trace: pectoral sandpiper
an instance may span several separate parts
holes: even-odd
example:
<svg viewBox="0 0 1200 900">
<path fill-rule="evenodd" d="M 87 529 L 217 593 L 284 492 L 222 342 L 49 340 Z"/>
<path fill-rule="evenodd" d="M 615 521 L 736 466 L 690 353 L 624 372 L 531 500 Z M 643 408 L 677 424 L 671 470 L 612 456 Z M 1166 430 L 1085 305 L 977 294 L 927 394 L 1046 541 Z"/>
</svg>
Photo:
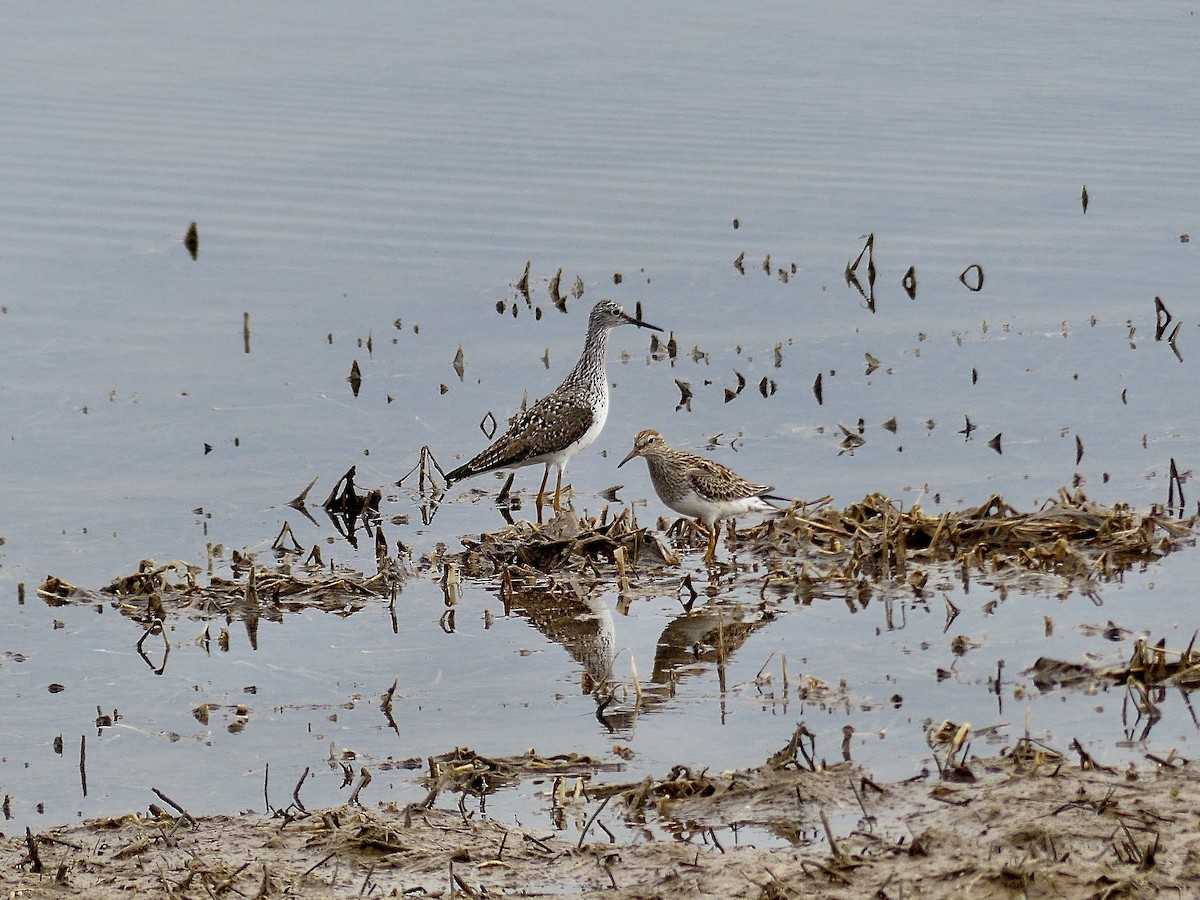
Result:
<svg viewBox="0 0 1200 900">
<path fill-rule="evenodd" d="M 558 468 L 553 507 L 556 512 L 561 509 L 561 491 L 565 469 L 571 458 L 592 443 L 604 426 L 609 408 L 609 387 L 605 367 L 609 333 L 614 327 L 629 324 L 658 331 L 663 329 L 628 315 L 614 300 L 601 300 L 592 309 L 582 352 L 573 370 L 555 390 L 538 401 L 514 419 L 504 434 L 468 462 L 447 474 L 448 484 L 479 474 L 500 469 L 512 469 L 544 463 L 545 469 L 537 500 L 539 523 L 551 466 Z"/>
<path fill-rule="evenodd" d="M 618 468 L 638 456 L 645 457 L 655 491 L 663 503 L 680 514 L 694 517 L 708 532 L 708 543 L 704 561 L 708 563 L 714 562 L 718 532 L 716 525 L 717 521 L 750 512 L 765 513 L 780 511 L 770 501 L 789 503 L 788 499 L 772 495 L 770 486 L 748 482 L 720 463 L 692 453 L 671 448 L 655 429 L 645 429 L 635 437 L 633 450 L 618 464 Z"/>
</svg>

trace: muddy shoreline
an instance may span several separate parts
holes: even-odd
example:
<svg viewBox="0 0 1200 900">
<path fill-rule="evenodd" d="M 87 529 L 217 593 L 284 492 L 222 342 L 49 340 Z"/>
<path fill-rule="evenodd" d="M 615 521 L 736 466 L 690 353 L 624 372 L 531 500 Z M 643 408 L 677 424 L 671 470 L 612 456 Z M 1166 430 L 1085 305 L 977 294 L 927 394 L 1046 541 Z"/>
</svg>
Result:
<svg viewBox="0 0 1200 900">
<path fill-rule="evenodd" d="M 1179 758 L 1119 772 L 1086 757 L 1080 765 L 1029 747 L 1002 757 L 969 760 L 954 772 L 882 785 L 849 763 L 809 770 L 792 758 L 744 771 L 701 777 L 677 771 L 659 780 L 573 797 L 566 791 L 547 792 L 547 802 L 566 807 L 575 826 L 560 832 L 482 818 L 443 794 L 435 806 L 381 804 L 228 816 L 191 817 L 163 809 L 0 838 L 0 891 L 15 898 L 116 897 L 136 892 L 172 897 L 547 896 L 780 898 L 802 896 L 875 897 L 1151 896 L 1165 890 L 1190 890 L 1200 876 L 1200 777 Z M 795 840 L 787 847 L 734 846 L 720 823 L 752 823 Z M 654 839 L 647 829 L 630 841 L 604 826 L 605 818 L 677 827 L 677 840 Z M 856 828 L 829 827 L 827 811 L 861 810 Z"/>
</svg>

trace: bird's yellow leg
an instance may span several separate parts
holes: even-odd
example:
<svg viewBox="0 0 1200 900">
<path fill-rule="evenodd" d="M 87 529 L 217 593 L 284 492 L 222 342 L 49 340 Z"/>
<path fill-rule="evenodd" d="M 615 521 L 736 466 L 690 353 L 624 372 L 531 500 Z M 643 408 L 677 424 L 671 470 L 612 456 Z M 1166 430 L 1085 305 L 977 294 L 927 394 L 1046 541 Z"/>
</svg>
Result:
<svg viewBox="0 0 1200 900">
<path fill-rule="evenodd" d="M 558 467 L 556 489 L 554 500 L 554 509 L 556 513 L 561 511 L 561 496 L 563 473 L 562 466 Z"/>
<path fill-rule="evenodd" d="M 718 526 L 714 525 L 707 529 L 708 533 L 708 540 L 706 552 L 704 558 L 704 562 L 710 564 L 715 563 L 715 554 L 718 536 Z"/>
</svg>

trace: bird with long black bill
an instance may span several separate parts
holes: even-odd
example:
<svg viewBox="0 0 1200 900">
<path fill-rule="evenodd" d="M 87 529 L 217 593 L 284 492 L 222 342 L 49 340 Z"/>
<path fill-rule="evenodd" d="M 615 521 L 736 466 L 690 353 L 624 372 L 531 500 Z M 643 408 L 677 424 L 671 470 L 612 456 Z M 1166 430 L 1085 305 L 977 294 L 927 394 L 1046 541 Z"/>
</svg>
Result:
<svg viewBox="0 0 1200 900">
<path fill-rule="evenodd" d="M 605 366 L 609 334 L 616 327 L 630 325 L 662 332 L 661 328 L 629 315 L 613 300 L 601 300 L 592 309 L 582 352 L 574 368 L 556 389 L 516 416 L 503 435 L 465 464 L 447 474 L 448 484 L 486 472 L 542 464 L 545 468 L 537 500 L 538 519 L 540 523 L 551 466 L 558 470 L 553 502 L 555 512 L 560 511 L 563 478 L 568 462 L 593 442 L 604 426 L 609 410 L 609 387 Z"/>
</svg>

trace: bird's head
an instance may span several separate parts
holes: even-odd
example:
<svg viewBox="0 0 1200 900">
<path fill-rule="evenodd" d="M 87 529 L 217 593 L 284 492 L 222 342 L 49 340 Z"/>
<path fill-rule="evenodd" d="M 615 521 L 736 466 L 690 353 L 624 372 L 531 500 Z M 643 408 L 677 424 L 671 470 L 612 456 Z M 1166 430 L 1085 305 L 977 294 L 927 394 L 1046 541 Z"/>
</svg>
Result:
<svg viewBox="0 0 1200 900">
<path fill-rule="evenodd" d="M 667 449 L 667 445 L 660 433 L 653 429 L 645 429 L 636 435 L 633 447 L 629 454 L 618 464 L 618 469 L 632 459 L 639 456 L 650 456 Z"/>
<path fill-rule="evenodd" d="M 625 312 L 621 306 L 613 300 L 605 299 L 596 303 L 591 312 L 589 320 L 589 330 L 600 329 L 608 330 L 619 326 L 629 324 L 662 332 L 661 328 L 634 317 Z"/>
</svg>

